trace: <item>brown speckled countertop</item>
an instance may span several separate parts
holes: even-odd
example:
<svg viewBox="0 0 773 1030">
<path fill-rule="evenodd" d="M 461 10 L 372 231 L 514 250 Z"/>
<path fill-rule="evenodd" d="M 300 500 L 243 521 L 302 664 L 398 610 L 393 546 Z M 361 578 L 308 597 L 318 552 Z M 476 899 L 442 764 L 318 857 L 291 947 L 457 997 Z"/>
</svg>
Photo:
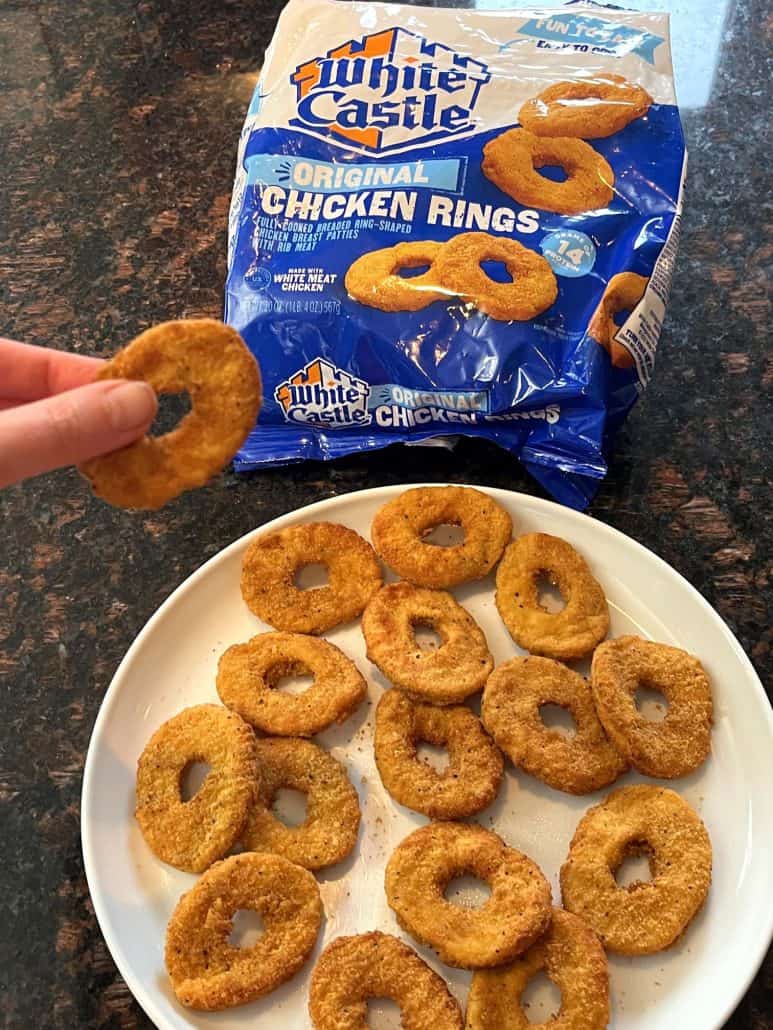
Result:
<svg viewBox="0 0 773 1030">
<path fill-rule="evenodd" d="M 272 0 L 207 0 L 175 4 L 156 0 L 0 0 L 0 332 L 9 337 L 91 353 L 109 353 L 151 323 L 170 317 L 221 314 L 225 271 L 225 231 L 238 135 L 263 52 L 281 4 Z M 79 800 L 84 757 L 100 701 L 122 654 L 155 607 L 203 560 L 246 531 L 300 504 L 363 487 L 424 479 L 469 481 L 539 493 L 519 467 L 496 448 L 463 442 L 454 454 L 413 449 L 370 454 L 328 466 L 310 464 L 240 479 L 229 473 L 153 515 L 128 516 L 98 502 L 73 470 L 0 492 L 0 964 L 0 1022 L 12 1028 L 137 1027 L 150 1025 L 119 977 L 96 924 L 83 872 L 79 836 Z M 619 438 L 611 472 L 590 512 L 653 548 L 693 583 L 727 620 L 768 684 L 773 670 L 771 619 L 773 359 L 766 337 L 769 314 L 766 292 L 771 254 L 760 205 L 769 183 L 769 162 L 760 159 L 768 122 L 765 21 L 763 0 L 687 2 L 673 5 L 678 88 L 690 152 L 689 194 L 681 249 L 654 381 Z M 760 1030 L 773 1026 L 772 965 L 768 962 L 727 1026 Z"/>
</svg>

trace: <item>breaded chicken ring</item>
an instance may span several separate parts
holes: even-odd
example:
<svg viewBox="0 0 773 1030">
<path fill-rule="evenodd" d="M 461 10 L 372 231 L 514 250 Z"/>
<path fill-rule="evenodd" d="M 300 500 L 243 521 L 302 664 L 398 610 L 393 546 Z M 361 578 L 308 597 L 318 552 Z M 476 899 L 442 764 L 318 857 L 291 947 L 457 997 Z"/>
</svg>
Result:
<svg viewBox="0 0 773 1030">
<path fill-rule="evenodd" d="M 372 547 L 352 529 L 338 524 L 322 522 L 302 524 L 259 536 L 247 546 L 242 563 L 241 588 L 245 603 L 255 615 L 276 629 L 291 632 L 320 634 L 359 615 L 367 602 L 382 584 L 382 575 Z M 319 563 L 327 568 L 329 583 L 322 587 L 304 590 L 294 584 L 294 576 L 303 566 Z"/>
<path fill-rule="evenodd" d="M 415 702 L 400 690 L 388 690 L 382 696 L 376 710 L 374 736 L 375 759 L 384 787 L 397 802 L 434 819 L 462 819 L 479 812 L 495 799 L 503 774 L 502 755 L 473 712 L 464 705 L 443 707 Z M 421 741 L 448 749 L 449 764 L 442 774 L 417 757 L 417 746 Z"/>
<path fill-rule="evenodd" d="M 200 873 L 225 854 L 239 839 L 256 794 L 258 779 L 257 756 L 253 731 L 238 715 L 218 705 L 205 704 L 185 709 L 162 725 L 153 735 L 140 756 L 137 773 L 135 814 L 146 843 L 161 860 L 187 872 Z M 190 800 L 182 801 L 181 780 L 187 768 L 198 761 L 211 767 L 202 785 Z"/>
<path fill-rule="evenodd" d="M 192 409 L 172 431 L 160 436 L 147 435 L 126 447 L 83 463 L 78 469 L 89 479 L 93 492 L 113 505 L 130 509 L 157 509 L 184 491 L 204 485 L 231 460 L 255 424 L 261 405 L 261 379 L 257 363 L 236 330 L 210 318 L 162 323 L 140 334 L 101 368 L 96 378 L 144 380 L 159 394 L 189 393 Z"/>
<path fill-rule="evenodd" d="M 669 789 L 648 785 L 638 785 L 618 789 L 584 815 L 575 832 L 567 859 L 561 869 L 560 878 L 564 907 L 587 921 L 597 931 L 606 950 L 631 955 L 651 954 L 670 947 L 680 936 L 703 905 L 711 883 L 712 851 L 709 836 L 700 818 L 685 800 Z M 624 888 L 617 885 L 614 874 L 627 856 L 647 854 L 653 879 Z"/>
<path fill-rule="evenodd" d="M 671 779 L 688 774 L 701 765 L 710 753 L 713 706 L 710 682 L 699 660 L 681 649 L 631 636 L 624 636 L 601 644 L 594 653 L 591 677 L 593 696 L 600 719 L 616 747 L 637 770 L 649 776 Z M 669 704 L 665 718 L 659 722 L 646 719 L 636 708 L 636 692 L 641 687 L 655 689 L 665 696 Z"/>
<path fill-rule="evenodd" d="M 369 602 L 363 614 L 362 631 L 365 639 L 367 656 L 393 684 L 417 699 L 440 705 L 462 702 L 466 697 L 481 690 L 493 667 L 493 662 L 483 632 L 470 615 L 448 592 L 415 587 L 406 582 L 397 582 L 383 587 Z M 424 649 L 417 642 L 414 631 L 420 627 L 430 627 L 441 637 L 441 644 L 435 649 Z"/>
<path fill-rule="evenodd" d="M 381 507 L 374 517 L 371 532 L 374 547 L 380 558 L 402 578 L 418 586 L 442 589 L 485 577 L 498 561 L 511 536 L 512 522 L 508 512 L 487 495 L 473 488 L 453 486 L 439 487 L 421 487 L 407 490 Z M 424 540 L 428 533 L 442 524 L 460 526 L 464 534 L 463 542 L 454 546 L 438 546 Z"/>
<path fill-rule="evenodd" d="M 552 268 L 544 256 L 510 238 L 494 236 L 484 232 L 461 233 L 450 239 L 442 248 L 436 262 L 437 273 L 443 286 L 463 300 L 470 302 L 479 310 L 499 321 L 527 321 L 535 318 L 553 304 L 558 294 L 557 281 Z M 491 278 L 480 265 L 485 261 L 502 262 L 513 280 L 509 282 L 499 282 Z"/>
<path fill-rule="evenodd" d="M 551 918 L 551 894 L 549 884 L 535 863 L 521 852 L 506 846 L 497 835 L 477 825 L 447 822 L 430 824 L 413 832 L 398 845 L 387 863 L 385 879 L 387 899 L 401 926 L 417 940 L 432 947 L 444 962 L 455 967 L 475 969 L 504 964 L 523 952 L 546 930 Z M 463 908 L 446 900 L 443 894 L 453 878 L 471 874 L 487 883 L 491 891 L 489 899 L 478 909 Z"/>
<path fill-rule="evenodd" d="M 613 170 L 604 157 L 582 139 L 566 137 L 548 138 L 539 136 L 517 127 L 495 137 L 484 146 L 482 168 L 484 175 L 503 191 L 524 206 L 568 215 L 581 213 L 607 207 L 613 199 L 615 178 Z M 538 173 L 542 166 L 560 166 L 566 173 L 565 181 L 553 181 Z"/>
<path fill-rule="evenodd" d="M 592 651 L 607 633 L 609 626 L 609 612 L 603 590 L 592 574 L 584 558 L 566 541 L 558 537 L 540 533 L 530 533 L 517 538 L 506 550 L 497 570 L 496 583 L 496 605 L 509 632 L 519 646 L 535 654 L 566 661 L 580 658 Z M 548 612 L 539 602 L 538 579 L 542 573 L 558 587 L 565 601 L 565 607 L 557 613 Z"/>
<path fill-rule="evenodd" d="M 613 366 L 630 369 L 635 363 L 634 358 L 628 349 L 615 338 L 619 330 L 614 317 L 625 311 L 630 312 L 634 310 L 644 295 L 649 279 L 633 272 L 623 272 L 612 276 L 588 327 L 588 333 L 609 353 Z"/>
<path fill-rule="evenodd" d="M 518 120 L 526 130 L 543 137 L 578 137 L 584 139 L 592 139 L 609 137 L 625 128 L 629 123 L 646 114 L 653 101 L 651 96 L 640 86 L 630 82 L 621 76 L 605 72 L 593 80 L 568 81 L 552 84 L 521 106 Z"/>
<path fill-rule="evenodd" d="M 602 1030 L 608 1025 L 610 1017 L 608 964 L 604 950 L 594 931 L 580 918 L 559 908 L 554 908 L 550 927 L 545 935 L 510 965 L 495 969 L 477 971 L 472 978 L 466 1013 L 466 1030 Z M 532 1022 L 522 1006 L 521 998 L 530 980 L 542 970 L 561 991 L 561 1007 L 557 1014 L 546 1021 Z"/>
<path fill-rule="evenodd" d="M 288 738 L 267 738 L 256 741 L 259 774 L 257 799 L 251 808 L 241 842 L 245 850 L 278 854 L 307 869 L 316 870 L 339 862 L 351 852 L 356 844 L 360 819 L 359 798 L 343 765 L 321 748 L 307 740 Z M 298 790 L 306 796 L 307 809 L 305 821 L 296 827 L 286 826 L 271 811 L 277 792 L 283 788 Z"/>
<path fill-rule="evenodd" d="M 352 661 L 333 644 L 323 639 L 295 633 L 271 632 L 257 635 L 245 643 L 231 646 L 221 657 L 218 664 L 216 687 L 223 704 L 235 711 L 254 727 L 271 736 L 310 737 L 335 723 L 344 722 L 366 697 L 367 687 L 364 679 Z M 312 675 L 313 680 L 308 689 L 294 696 L 274 688 L 284 676 Z"/>
<path fill-rule="evenodd" d="M 368 999 L 387 998 L 399 1005 L 403 1030 L 462 1030 L 463 1022 L 458 1002 L 451 994 L 444 980 L 423 961 L 415 951 L 396 937 L 378 932 L 371 932 L 356 936 L 335 938 L 322 953 L 313 971 L 309 997 L 309 1009 L 314 1030 L 368 1030 Z"/>
<path fill-rule="evenodd" d="M 294 976 L 307 959 L 315 945 L 323 914 L 318 885 L 313 874 L 277 855 L 245 853 L 230 857 L 212 866 L 178 902 L 167 928 L 165 951 L 165 963 L 175 994 L 182 1005 L 199 1010 L 215 1011 L 247 1003 L 269 993 Z M 252 947 L 238 947 L 229 943 L 235 912 L 245 909 L 257 912 L 263 921 L 264 933 Z"/>
<path fill-rule="evenodd" d="M 627 769 L 626 761 L 609 741 L 596 713 L 590 686 L 584 678 L 564 665 L 550 659 L 532 656 L 512 659 L 495 669 L 484 688 L 482 707 L 482 722 L 512 762 L 554 789 L 577 795 L 587 794 L 610 784 Z M 577 731 L 568 739 L 556 730 L 546 727 L 540 715 L 540 707 L 547 704 L 557 705 L 571 712 Z"/>
<path fill-rule="evenodd" d="M 350 296 L 362 304 L 385 311 L 417 311 L 436 301 L 447 298 L 447 292 L 437 289 L 440 285 L 434 265 L 442 244 L 430 241 L 400 242 L 394 246 L 362 254 L 349 268 L 345 277 L 345 287 Z M 429 265 L 427 272 L 411 277 L 403 277 L 398 274 L 401 269 L 411 269 Z"/>
</svg>

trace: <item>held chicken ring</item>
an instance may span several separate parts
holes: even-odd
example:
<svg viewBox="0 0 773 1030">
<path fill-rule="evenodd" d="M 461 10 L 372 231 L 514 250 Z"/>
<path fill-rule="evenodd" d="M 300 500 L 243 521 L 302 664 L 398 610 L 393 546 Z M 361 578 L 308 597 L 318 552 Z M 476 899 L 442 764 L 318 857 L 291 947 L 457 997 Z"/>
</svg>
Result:
<svg viewBox="0 0 773 1030">
<path fill-rule="evenodd" d="M 607 207 L 613 198 L 615 177 L 611 167 L 604 157 L 582 139 L 566 137 L 552 138 L 538 136 L 524 129 L 515 128 L 490 140 L 484 147 L 483 174 L 503 191 L 525 206 L 567 215 L 583 213 Z M 560 166 L 567 173 L 564 181 L 553 181 L 540 174 L 539 169 L 545 166 Z"/>
<path fill-rule="evenodd" d="M 434 264 L 441 247 L 440 243 L 429 241 L 399 243 L 394 246 L 362 254 L 349 268 L 345 277 L 345 287 L 349 294 L 360 303 L 385 311 L 417 311 L 447 296 L 446 292 L 438 289 L 439 283 Z M 426 272 L 410 277 L 403 277 L 398 274 L 401 269 L 410 269 L 429 266 Z"/>
<path fill-rule="evenodd" d="M 651 96 L 640 86 L 630 82 L 621 76 L 605 72 L 596 79 L 554 83 L 521 106 L 519 120 L 523 128 L 541 137 L 578 137 L 584 139 L 604 138 L 622 130 L 631 122 L 645 114 L 653 102 Z"/>
<path fill-rule="evenodd" d="M 192 408 L 175 429 L 159 437 L 147 435 L 123 449 L 84 462 L 78 469 L 89 479 L 94 493 L 113 505 L 131 509 L 156 509 L 186 490 L 202 486 L 231 460 L 254 426 L 261 404 L 261 378 L 254 358 L 235 329 L 211 319 L 165 322 L 142 333 L 111 359 L 98 373 L 97 379 L 122 378 L 147 381 L 158 394 L 189 393 Z"/>
</svg>

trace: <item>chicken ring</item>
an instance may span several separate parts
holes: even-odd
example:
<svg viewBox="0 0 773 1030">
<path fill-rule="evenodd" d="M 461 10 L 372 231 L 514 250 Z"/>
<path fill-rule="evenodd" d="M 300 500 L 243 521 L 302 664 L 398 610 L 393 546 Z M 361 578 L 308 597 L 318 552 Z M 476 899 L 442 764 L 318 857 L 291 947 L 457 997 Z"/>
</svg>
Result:
<svg viewBox="0 0 773 1030">
<path fill-rule="evenodd" d="M 558 537 L 540 533 L 530 533 L 517 538 L 506 550 L 497 570 L 495 602 L 500 614 L 510 634 L 518 645 L 532 653 L 566 661 L 577 659 L 589 653 L 605 636 L 609 627 L 609 614 L 604 592 L 592 574 L 585 560 L 569 543 Z M 547 611 L 539 602 L 538 579 L 542 573 L 558 587 L 565 601 L 565 608 L 555 613 Z"/>
<path fill-rule="evenodd" d="M 635 364 L 634 357 L 628 349 L 615 338 L 619 328 L 614 319 L 621 313 L 633 311 L 642 299 L 649 281 L 646 277 L 630 272 L 623 272 L 612 276 L 597 308 L 593 315 L 588 328 L 588 334 L 607 351 L 615 367 L 630 368 Z"/>
<path fill-rule="evenodd" d="M 260 535 L 248 545 L 243 558 L 241 581 L 242 594 L 249 609 L 265 622 L 279 630 L 312 634 L 320 634 L 359 615 L 367 602 L 382 584 L 382 575 L 372 547 L 354 531 L 343 525 L 322 522 L 297 525 L 271 533 Z M 319 563 L 327 568 L 329 584 L 318 588 L 302 589 L 294 584 L 294 577 L 302 567 Z"/>
<path fill-rule="evenodd" d="M 582 139 L 566 137 L 552 138 L 538 136 L 524 129 L 515 128 L 495 137 L 484 146 L 482 169 L 484 175 L 503 191 L 524 206 L 569 215 L 607 207 L 614 197 L 614 172 L 604 157 Z M 538 170 L 545 166 L 560 166 L 566 174 L 565 181 L 555 181 L 540 174 Z"/>
<path fill-rule="evenodd" d="M 366 697 L 366 682 L 352 661 L 329 641 L 301 634 L 271 632 L 257 635 L 245 643 L 233 645 L 220 657 L 215 685 L 222 702 L 254 727 L 269 735 L 303 737 L 312 736 L 333 724 L 344 722 Z M 274 689 L 284 676 L 312 675 L 313 681 L 308 688 L 297 696 Z"/>
<path fill-rule="evenodd" d="M 371 932 L 351 937 L 338 937 L 323 951 L 312 973 L 309 1000 L 309 1009 L 314 1030 L 367 1030 L 368 1025 L 368 999 L 387 998 L 399 1005 L 403 1030 L 462 1030 L 463 1022 L 458 1002 L 451 994 L 444 980 L 429 967 L 412 948 L 394 936 L 378 932 Z"/>
<path fill-rule="evenodd" d="M 498 321 L 528 321 L 542 313 L 554 303 L 558 294 L 556 277 L 548 261 L 540 254 L 509 238 L 494 236 L 482 231 L 458 234 L 446 243 L 438 256 L 436 264 L 437 273 L 443 286 Z M 513 279 L 509 282 L 499 282 L 491 278 L 480 266 L 483 261 L 502 262 Z"/>
<path fill-rule="evenodd" d="M 236 330 L 212 319 L 165 322 L 140 334 L 100 369 L 96 379 L 146 380 L 158 394 L 189 393 L 192 408 L 175 429 L 159 437 L 146 436 L 124 448 L 84 462 L 78 469 L 89 479 L 93 492 L 113 505 L 131 509 L 157 509 L 182 492 L 203 485 L 230 461 L 254 426 L 261 404 L 261 377 L 255 360 Z"/>
<path fill-rule="evenodd" d="M 418 586 L 442 589 L 485 577 L 498 561 L 511 536 L 512 521 L 508 512 L 487 495 L 473 488 L 448 486 L 444 487 L 420 487 L 405 491 L 379 509 L 371 525 L 371 535 L 375 549 L 380 558 L 402 578 Z M 454 546 L 438 546 L 425 540 L 426 535 L 440 525 L 460 525 L 464 534 L 463 542 Z"/>
<path fill-rule="evenodd" d="M 561 869 L 560 880 L 564 907 L 587 921 L 595 929 L 607 950 L 632 955 L 652 954 L 672 946 L 703 905 L 711 882 L 712 852 L 710 839 L 700 818 L 685 800 L 669 789 L 648 785 L 636 785 L 615 790 L 600 804 L 590 809 L 579 823 L 571 843 L 568 857 Z M 638 881 L 626 888 L 616 884 L 615 873 L 627 856 L 647 854 L 653 879 L 646 882 Z"/>
<path fill-rule="evenodd" d="M 384 787 L 397 802 L 434 819 L 463 819 L 478 812 L 494 801 L 504 772 L 502 755 L 473 712 L 465 706 L 440 707 L 416 702 L 398 690 L 387 690 L 381 697 L 376 711 L 374 737 L 375 759 Z M 417 757 L 417 744 L 423 742 L 447 748 L 450 763 L 442 774 Z"/>
<path fill-rule="evenodd" d="M 535 863 L 517 850 L 507 847 L 496 834 L 477 825 L 447 822 L 430 824 L 413 832 L 398 845 L 387 863 L 385 878 L 387 899 L 401 926 L 417 940 L 432 947 L 443 961 L 451 966 L 474 969 L 504 964 L 527 949 L 547 929 L 551 916 L 551 894 L 549 884 Z M 480 908 L 463 908 L 446 900 L 444 893 L 452 879 L 469 873 L 488 884 L 492 894 Z"/>
<path fill-rule="evenodd" d="M 438 300 L 445 299 L 447 295 L 445 291 L 438 289 L 440 285 L 434 265 L 442 244 L 430 241 L 401 242 L 393 246 L 362 254 L 349 268 L 345 277 L 345 287 L 350 296 L 362 304 L 385 311 L 417 311 Z M 428 266 L 427 271 L 411 277 L 403 277 L 398 273 L 403 269 L 413 269 Z"/>
<path fill-rule="evenodd" d="M 482 716 L 484 725 L 513 763 L 554 789 L 577 795 L 587 794 L 610 784 L 627 769 L 627 763 L 607 737 L 596 713 L 590 686 L 584 678 L 564 665 L 550 659 L 532 656 L 513 659 L 498 667 L 488 679 L 483 693 Z M 547 704 L 557 705 L 571 712 L 577 730 L 569 740 L 556 730 L 546 727 L 540 715 L 540 707 Z"/>
<path fill-rule="evenodd" d="M 278 854 L 307 869 L 316 870 L 339 862 L 351 852 L 356 844 L 360 820 L 359 800 L 343 766 L 325 750 L 306 740 L 287 738 L 267 738 L 256 741 L 259 777 L 257 798 L 251 809 L 241 841 L 245 850 Z M 306 795 L 307 811 L 303 824 L 293 827 L 286 826 L 270 810 L 277 794 L 282 787 L 296 790 Z"/>
<path fill-rule="evenodd" d="M 230 857 L 213 865 L 178 902 L 166 930 L 165 963 L 176 996 L 182 1005 L 199 1010 L 215 1011 L 247 1003 L 269 993 L 288 980 L 302 967 L 315 945 L 322 919 L 323 911 L 318 886 L 313 874 L 277 855 L 246 853 Z M 252 947 L 236 947 L 228 941 L 233 929 L 233 915 L 240 910 L 256 911 L 263 920 L 264 933 Z"/>
<path fill-rule="evenodd" d="M 700 661 L 683 650 L 632 636 L 625 636 L 602 643 L 594 653 L 591 676 L 593 694 L 599 718 L 616 747 L 638 771 L 649 776 L 670 779 L 685 775 L 700 766 L 710 753 L 713 706 L 710 683 Z M 665 718 L 659 722 L 646 719 L 636 708 L 636 692 L 641 687 L 655 689 L 664 695 L 669 705 Z"/>
<path fill-rule="evenodd" d="M 593 139 L 609 137 L 625 128 L 629 123 L 646 114 L 653 101 L 651 96 L 640 86 L 632 83 L 621 76 L 605 72 L 596 79 L 554 83 L 521 106 L 519 120 L 522 127 L 540 137 L 578 137 L 584 139 Z"/>
<path fill-rule="evenodd" d="M 367 656 L 393 684 L 418 699 L 441 705 L 461 702 L 466 697 L 481 690 L 494 665 L 483 632 L 466 610 L 449 593 L 416 587 L 401 581 L 383 587 L 369 602 L 363 614 L 362 626 Z M 435 649 L 423 648 L 417 642 L 415 632 L 418 627 L 429 627 L 441 637 L 441 644 Z"/>
<path fill-rule="evenodd" d="M 608 964 L 604 950 L 594 931 L 580 918 L 559 908 L 554 908 L 550 927 L 545 935 L 509 966 L 476 972 L 473 976 L 467 1003 L 466 1030 L 602 1030 L 608 1025 L 610 1016 Z M 557 1014 L 545 1021 L 533 1022 L 522 1008 L 521 998 L 530 980 L 541 971 L 561 990 L 561 1007 Z"/>
<path fill-rule="evenodd" d="M 188 872 L 199 873 L 227 853 L 241 835 L 256 794 L 258 771 L 254 735 L 249 726 L 236 714 L 217 705 L 205 704 L 186 709 L 163 724 L 153 735 L 140 756 L 137 772 L 135 814 L 146 843 L 162 861 Z M 195 762 L 207 763 L 211 767 L 202 785 L 190 800 L 184 801 L 181 794 L 181 780 L 187 768 Z"/>
</svg>

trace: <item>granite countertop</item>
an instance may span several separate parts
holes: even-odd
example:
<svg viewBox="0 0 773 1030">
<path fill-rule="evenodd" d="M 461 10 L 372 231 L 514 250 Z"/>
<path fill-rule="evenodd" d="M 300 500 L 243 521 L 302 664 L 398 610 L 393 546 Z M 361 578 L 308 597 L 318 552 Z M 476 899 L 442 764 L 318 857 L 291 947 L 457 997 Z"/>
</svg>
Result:
<svg viewBox="0 0 773 1030">
<path fill-rule="evenodd" d="M 157 0 L 0 0 L 0 309 L 4 336 L 91 353 L 110 353 L 143 328 L 164 318 L 221 314 L 225 272 L 225 233 L 237 138 L 280 2 L 217 0 L 173 4 Z M 463 442 L 455 452 L 393 449 L 324 466 L 312 463 L 238 479 L 230 472 L 154 514 L 130 516 L 96 501 L 74 470 L 55 474 L 0 492 L 0 691 L 4 721 L 0 736 L 0 1017 L 6 1027 L 142 1027 L 150 1025 L 116 971 L 95 921 L 80 857 L 79 803 L 84 757 L 101 698 L 122 655 L 150 614 L 195 567 L 237 536 L 298 505 L 364 487 L 417 480 L 466 481 L 541 493 L 516 463 L 492 446 Z M 763 0 L 683 0 L 673 5 L 678 85 L 690 153 L 689 193 L 673 292 L 653 383 L 619 438 L 610 474 L 590 512 L 654 549 L 688 579 L 727 620 L 766 682 L 771 682 L 773 516 L 770 505 L 773 354 L 767 347 L 766 263 L 772 254 L 760 208 L 769 166 L 759 155 L 768 122 Z M 773 1026 L 773 966 L 769 960 L 727 1026 L 735 1029 Z"/>
</svg>

